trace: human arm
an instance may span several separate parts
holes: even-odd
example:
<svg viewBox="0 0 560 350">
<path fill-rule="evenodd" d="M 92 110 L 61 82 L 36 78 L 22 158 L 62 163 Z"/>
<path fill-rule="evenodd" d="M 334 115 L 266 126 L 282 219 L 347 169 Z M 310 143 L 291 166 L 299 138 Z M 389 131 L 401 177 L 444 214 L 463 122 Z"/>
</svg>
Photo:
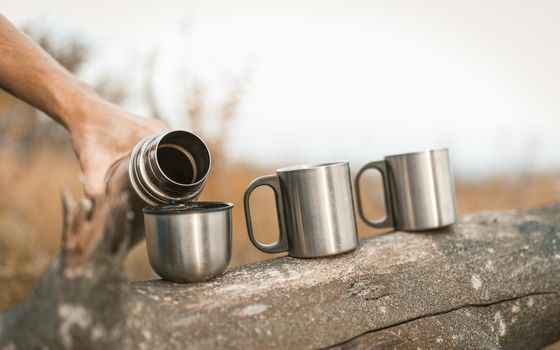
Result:
<svg viewBox="0 0 560 350">
<path fill-rule="evenodd" d="M 69 72 L 51 57 L 25 34 L 12 25 L 6 18 L 0 15 L 0 87 L 15 96 L 44 112 L 62 125 L 68 130 L 84 175 L 84 187 L 86 194 L 91 195 L 105 191 L 105 174 L 113 163 L 126 155 L 133 146 L 142 138 L 165 130 L 165 126 L 161 121 L 154 119 L 140 118 L 102 99 L 92 89 Z"/>
</svg>

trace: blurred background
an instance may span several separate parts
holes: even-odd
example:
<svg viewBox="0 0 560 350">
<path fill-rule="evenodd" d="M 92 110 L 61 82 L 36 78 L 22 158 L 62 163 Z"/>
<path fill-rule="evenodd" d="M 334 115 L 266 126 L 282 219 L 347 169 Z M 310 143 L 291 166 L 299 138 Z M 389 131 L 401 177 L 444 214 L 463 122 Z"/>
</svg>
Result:
<svg viewBox="0 0 560 350">
<path fill-rule="evenodd" d="M 234 249 L 231 267 L 273 257 L 255 249 L 247 239 L 242 206 L 242 193 L 250 181 L 283 166 L 340 159 L 348 159 L 355 173 L 365 162 L 381 159 L 384 155 L 449 146 L 456 176 L 459 213 L 481 210 L 527 208 L 560 200 L 560 88 L 559 1 L 452 1 L 426 0 L 421 2 L 356 0 L 318 1 L 197 0 L 185 1 L 112 0 L 109 4 L 91 0 L 21 0 L 4 2 L 1 12 L 69 69 L 95 88 L 99 94 L 139 115 L 160 117 L 173 127 L 192 130 L 210 143 L 214 166 L 202 199 L 234 201 Z M 77 197 L 82 196 L 78 165 L 65 130 L 32 108 L 0 90 L 0 310 L 15 306 L 26 297 L 59 248 L 62 228 L 61 188 L 68 188 Z M 261 240 L 272 242 L 278 233 L 271 190 L 258 189 L 252 199 L 256 230 Z M 125 265 L 130 280 L 153 278 L 143 242 L 132 251 Z M 370 189 L 366 202 L 372 216 L 384 216 L 380 177 L 370 173 L 365 180 Z M 377 234 L 358 220 L 360 237 Z"/>
</svg>

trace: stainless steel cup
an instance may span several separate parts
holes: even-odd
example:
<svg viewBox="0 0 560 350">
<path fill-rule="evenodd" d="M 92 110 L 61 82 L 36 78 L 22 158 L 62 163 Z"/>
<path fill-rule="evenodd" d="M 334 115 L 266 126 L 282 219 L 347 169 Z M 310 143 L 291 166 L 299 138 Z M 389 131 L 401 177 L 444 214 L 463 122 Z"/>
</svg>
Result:
<svg viewBox="0 0 560 350">
<path fill-rule="evenodd" d="M 290 167 L 277 170 L 275 175 L 269 175 L 258 178 L 251 183 L 245 191 L 244 204 L 247 227 L 250 240 L 259 250 L 269 253 L 276 253 L 286 251 L 293 257 L 309 258 L 334 255 L 357 249 L 358 242 L 353 202 L 350 171 L 348 162 L 332 162 L 320 164 Z M 254 237 L 250 211 L 250 195 L 255 188 L 263 185 L 271 187 L 275 193 L 276 205 L 279 227 L 279 238 L 277 242 L 270 244 L 262 244 Z"/>
<path fill-rule="evenodd" d="M 166 205 L 144 208 L 144 215 L 147 247 L 149 260 L 156 273 L 164 279 L 178 283 L 204 281 L 221 274 L 226 269 L 231 257 L 232 239 L 231 235 L 232 227 L 232 213 L 233 204 L 226 202 L 190 202 L 190 203 Z"/>
<path fill-rule="evenodd" d="M 401 230 L 410 231 L 430 230 L 452 225 L 456 220 L 456 211 L 454 181 L 447 148 L 387 156 L 384 160 L 368 163 L 359 171 L 356 177 L 357 202 L 360 216 L 370 226 L 379 228 L 384 227 L 394 227 Z M 383 180 L 386 214 L 385 218 L 375 221 L 367 218 L 363 209 L 360 182 L 361 177 L 368 169 L 375 169 L 381 173 Z"/>
</svg>

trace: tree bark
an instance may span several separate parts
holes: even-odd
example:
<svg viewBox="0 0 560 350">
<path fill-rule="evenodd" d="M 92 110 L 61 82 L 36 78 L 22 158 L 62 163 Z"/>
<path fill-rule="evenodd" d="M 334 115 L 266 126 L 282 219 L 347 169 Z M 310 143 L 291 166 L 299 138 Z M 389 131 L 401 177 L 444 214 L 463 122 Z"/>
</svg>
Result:
<svg viewBox="0 0 560 350">
<path fill-rule="evenodd" d="M 120 273 L 123 256 L 113 241 L 124 228 L 109 213 L 96 219 L 110 220 L 99 247 L 84 265 L 83 260 L 57 258 L 29 301 L 0 319 L 0 349 L 56 348 L 197 349 L 235 348 L 252 349 L 275 348 L 282 349 L 411 348 L 538 349 L 560 339 L 560 205 L 535 210 L 476 213 L 462 217 L 458 224 L 443 230 L 420 233 L 393 232 L 362 240 L 360 248 L 354 252 L 331 258 L 313 259 L 280 258 L 230 269 L 222 276 L 206 283 L 180 285 L 157 280 L 127 284 Z M 71 274 L 67 273 L 69 260 L 74 263 Z"/>
</svg>

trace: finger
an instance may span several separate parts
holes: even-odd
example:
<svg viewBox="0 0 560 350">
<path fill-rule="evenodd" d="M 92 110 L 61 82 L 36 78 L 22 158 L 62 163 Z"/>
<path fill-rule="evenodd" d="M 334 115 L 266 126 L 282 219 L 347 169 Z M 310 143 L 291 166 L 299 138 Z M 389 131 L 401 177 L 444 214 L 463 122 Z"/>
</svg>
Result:
<svg viewBox="0 0 560 350">
<path fill-rule="evenodd" d="M 163 132 L 169 130 L 168 126 L 163 120 L 154 118 L 145 119 L 145 120 L 148 127 L 151 131 L 153 133 Z"/>
<path fill-rule="evenodd" d="M 105 172 L 103 171 L 91 171 L 85 173 L 82 177 L 82 183 L 84 188 L 84 192 L 87 198 L 92 198 L 95 196 L 101 195 L 106 191 Z"/>
</svg>

